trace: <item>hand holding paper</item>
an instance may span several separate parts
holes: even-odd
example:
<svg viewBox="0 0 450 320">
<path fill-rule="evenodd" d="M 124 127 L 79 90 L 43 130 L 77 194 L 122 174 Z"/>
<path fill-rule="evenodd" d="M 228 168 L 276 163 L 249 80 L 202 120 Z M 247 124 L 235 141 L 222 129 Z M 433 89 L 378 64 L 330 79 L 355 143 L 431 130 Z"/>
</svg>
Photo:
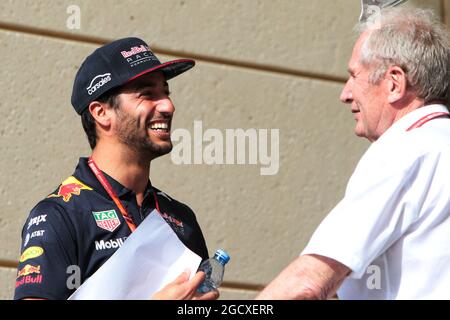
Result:
<svg viewBox="0 0 450 320">
<path fill-rule="evenodd" d="M 193 287 L 204 278 L 200 274 L 194 275 L 201 261 L 200 257 L 184 246 L 170 227 L 155 209 L 129 237 L 118 251 L 73 294 L 69 299 L 149 299 L 157 292 L 156 297 L 170 299 L 169 295 L 189 297 Z M 189 274 L 182 274 L 186 269 L 190 270 Z M 187 282 L 190 274 L 193 279 Z M 165 291 L 158 292 L 164 287 Z M 168 292 L 169 296 L 165 296 Z"/>
</svg>

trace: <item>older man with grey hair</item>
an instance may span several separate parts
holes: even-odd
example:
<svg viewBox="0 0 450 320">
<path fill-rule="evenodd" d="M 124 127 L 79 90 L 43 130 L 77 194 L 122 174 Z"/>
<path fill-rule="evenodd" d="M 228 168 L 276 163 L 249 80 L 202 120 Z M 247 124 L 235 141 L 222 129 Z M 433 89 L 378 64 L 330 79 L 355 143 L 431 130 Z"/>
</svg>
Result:
<svg viewBox="0 0 450 320">
<path fill-rule="evenodd" d="M 450 299 L 450 115 L 448 110 L 450 94 L 450 45 L 448 32 L 429 10 L 393 8 L 384 10 L 374 18 L 359 26 L 360 33 L 348 65 L 349 78 L 341 94 L 341 101 L 348 104 L 356 122 L 355 134 L 373 142 L 358 164 L 348 184 L 344 197 L 318 227 L 304 251 L 261 292 L 259 299 L 327 299 L 337 293 L 340 299 Z"/>
</svg>

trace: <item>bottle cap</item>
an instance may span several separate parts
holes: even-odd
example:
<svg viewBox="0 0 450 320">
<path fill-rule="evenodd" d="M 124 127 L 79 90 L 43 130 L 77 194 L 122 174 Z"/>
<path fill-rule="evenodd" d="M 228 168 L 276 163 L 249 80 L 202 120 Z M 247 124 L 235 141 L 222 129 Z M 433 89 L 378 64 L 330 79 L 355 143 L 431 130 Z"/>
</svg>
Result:
<svg viewBox="0 0 450 320">
<path fill-rule="evenodd" d="M 229 263 L 230 257 L 226 251 L 219 249 L 215 252 L 214 256 L 218 258 L 218 260 L 223 262 L 223 264 Z"/>
</svg>

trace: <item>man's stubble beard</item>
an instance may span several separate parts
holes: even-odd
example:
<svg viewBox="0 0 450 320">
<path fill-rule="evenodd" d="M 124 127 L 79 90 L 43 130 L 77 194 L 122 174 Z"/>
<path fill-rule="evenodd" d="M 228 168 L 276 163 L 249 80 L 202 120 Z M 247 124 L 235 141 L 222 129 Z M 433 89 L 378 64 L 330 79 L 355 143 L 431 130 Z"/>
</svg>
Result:
<svg viewBox="0 0 450 320">
<path fill-rule="evenodd" d="M 164 144 L 158 144 L 152 141 L 148 134 L 148 130 L 143 131 L 138 120 L 123 112 L 119 109 L 117 112 L 119 125 L 116 129 L 116 134 L 119 141 L 121 143 L 133 151 L 140 157 L 144 157 L 150 160 L 164 155 L 170 153 L 173 147 L 171 140 L 164 141 Z"/>
</svg>

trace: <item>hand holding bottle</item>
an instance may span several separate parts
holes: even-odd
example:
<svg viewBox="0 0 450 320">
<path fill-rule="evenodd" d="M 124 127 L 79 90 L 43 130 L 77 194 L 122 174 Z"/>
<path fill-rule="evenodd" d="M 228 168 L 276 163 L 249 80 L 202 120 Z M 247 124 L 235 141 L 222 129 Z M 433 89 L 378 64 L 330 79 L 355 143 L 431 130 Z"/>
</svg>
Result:
<svg viewBox="0 0 450 320">
<path fill-rule="evenodd" d="M 217 290 L 220 286 L 222 284 L 223 280 L 225 265 L 230 261 L 230 257 L 226 251 L 220 249 L 215 252 L 214 256 L 203 262 L 199 267 L 198 271 L 203 271 L 206 275 L 206 277 L 197 290 L 198 293 L 206 293 Z"/>
<path fill-rule="evenodd" d="M 172 282 L 167 285 L 162 289 L 153 295 L 153 299 L 158 300 L 216 300 L 219 296 L 219 292 L 216 290 L 210 291 L 206 293 L 201 293 L 196 291 L 199 285 L 204 281 L 205 277 L 205 272 L 197 272 L 193 278 L 189 281 L 190 272 L 186 270 Z"/>
</svg>

